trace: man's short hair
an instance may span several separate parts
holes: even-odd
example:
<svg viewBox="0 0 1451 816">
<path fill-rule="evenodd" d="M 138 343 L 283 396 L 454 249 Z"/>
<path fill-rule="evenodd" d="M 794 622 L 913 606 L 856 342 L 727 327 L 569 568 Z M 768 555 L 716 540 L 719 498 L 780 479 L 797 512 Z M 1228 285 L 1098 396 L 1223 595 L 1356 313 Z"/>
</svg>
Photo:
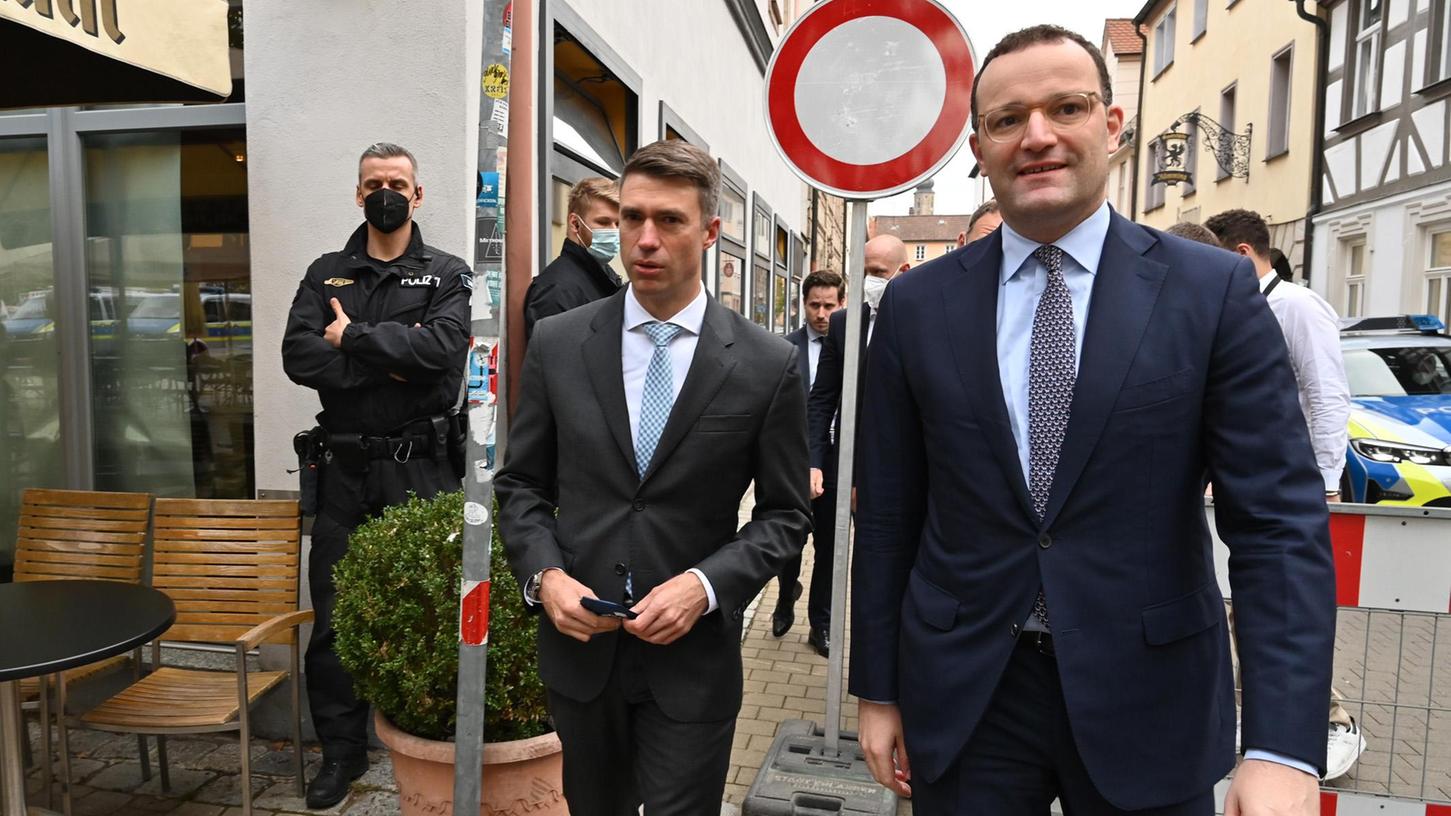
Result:
<svg viewBox="0 0 1451 816">
<path fill-rule="evenodd" d="M 370 158 L 386 159 L 400 157 L 404 157 L 408 159 L 413 170 L 414 184 L 417 185 L 418 169 L 417 160 L 409 150 L 395 143 L 383 142 L 376 142 L 366 148 L 358 160 L 360 181 L 362 176 L 361 165 Z"/>
<path fill-rule="evenodd" d="M 987 215 L 999 212 L 999 206 L 995 198 L 990 198 L 976 209 L 971 215 L 966 230 L 967 233 L 971 233 L 977 222 Z"/>
<path fill-rule="evenodd" d="M 1221 247 L 1220 241 L 1213 232 L 1203 225 L 1191 222 L 1182 221 L 1176 223 L 1167 229 L 1167 233 L 1216 247 Z"/>
<path fill-rule="evenodd" d="M 568 212 L 583 217 L 595 201 L 608 203 L 618 210 L 619 205 L 618 186 L 615 181 L 601 177 L 590 177 L 581 180 L 572 187 L 568 201 Z"/>
<path fill-rule="evenodd" d="M 1221 246 L 1232 251 L 1240 244 L 1247 244 L 1260 258 L 1268 260 L 1270 251 L 1270 236 L 1267 224 L 1257 212 L 1243 209 L 1230 209 L 1215 215 L 1205 221 L 1205 226 L 1215 234 Z"/>
<path fill-rule="evenodd" d="M 697 188 L 703 224 L 716 215 L 720 188 L 720 172 L 717 164 L 706 151 L 685 141 L 676 139 L 658 141 L 645 146 L 636 151 L 627 163 L 620 177 L 621 189 L 629 175 L 636 173 L 654 178 L 683 180 L 691 182 Z"/>
<path fill-rule="evenodd" d="M 818 270 L 810 273 L 805 279 L 802 285 L 803 298 L 808 297 L 811 289 L 824 287 L 837 289 L 838 299 L 844 301 L 846 296 L 845 291 L 845 280 L 839 273 L 829 270 Z"/>
<path fill-rule="evenodd" d="M 1056 25 L 1040 24 L 1008 34 L 992 48 L 977 70 L 971 93 L 971 110 L 975 129 L 980 115 L 978 104 L 978 82 L 989 64 L 997 57 L 1020 51 L 1032 46 L 1070 41 L 1079 45 L 1091 55 L 1098 73 L 1100 82 L 1099 95 L 1105 108 L 1113 102 L 1111 80 L 1105 60 L 1098 48 L 1080 34 Z"/>
</svg>

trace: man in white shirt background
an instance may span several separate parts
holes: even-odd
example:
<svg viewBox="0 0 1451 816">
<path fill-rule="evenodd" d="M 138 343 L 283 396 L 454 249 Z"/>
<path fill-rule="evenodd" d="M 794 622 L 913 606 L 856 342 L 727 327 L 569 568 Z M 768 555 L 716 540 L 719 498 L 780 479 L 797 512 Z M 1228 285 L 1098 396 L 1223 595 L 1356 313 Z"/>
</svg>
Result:
<svg viewBox="0 0 1451 816">
<path fill-rule="evenodd" d="M 828 331 L 831 314 L 845 304 L 845 281 L 839 273 L 827 270 L 817 270 L 808 275 L 802 286 L 802 297 L 806 324 L 785 337 L 796 346 L 802 382 L 808 394 L 815 378 Z M 813 498 L 815 560 L 811 577 L 811 591 L 808 601 L 808 621 L 813 629 L 829 627 L 834 520 L 834 502 L 830 494 Z M 788 561 L 778 579 L 779 589 L 777 604 L 772 617 L 772 632 L 775 637 L 783 637 L 795 622 L 794 603 L 803 593 L 799 580 L 801 561 L 799 557 Z"/>
<path fill-rule="evenodd" d="M 1284 334 L 1299 392 L 1299 398 L 1309 429 L 1317 466 L 1324 478 L 1326 502 L 1338 502 L 1348 438 L 1350 398 L 1340 344 L 1337 314 L 1322 297 L 1305 287 L 1287 281 L 1275 270 L 1268 226 L 1257 212 L 1234 208 L 1211 217 L 1204 223 L 1224 248 L 1244 256 L 1252 262 L 1261 288 Z M 1332 689 L 1327 748 L 1327 780 L 1346 774 L 1366 746 L 1356 722 L 1338 701 L 1340 694 Z"/>
</svg>

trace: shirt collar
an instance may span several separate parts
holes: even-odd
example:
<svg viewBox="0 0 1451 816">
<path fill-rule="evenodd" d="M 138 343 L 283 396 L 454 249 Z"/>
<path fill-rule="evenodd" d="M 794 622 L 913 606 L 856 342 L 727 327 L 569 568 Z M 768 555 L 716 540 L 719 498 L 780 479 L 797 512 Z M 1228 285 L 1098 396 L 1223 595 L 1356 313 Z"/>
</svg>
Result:
<svg viewBox="0 0 1451 816">
<path fill-rule="evenodd" d="M 1091 275 L 1096 273 L 1111 219 L 1109 206 L 1105 200 L 1095 212 L 1054 243 L 1060 249 Z M 1005 284 L 1021 269 L 1027 260 L 1042 244 L 1022 236 L 1005 222 L 1002 226 L 1003 258 L 1000 282 Z"/>
<path fill-rule="evenodd" d="M 805 327 L 806 329 L 807 337 L 809 341 L 813 341 L 822 339 L 827 335 L 816 332 L 809 324 Z"/>
<path fill-rule="evenodd" d="M 1262 293 L 1264 293 L 1271 283 L 1279 274 L 1272 268 L 1263 275 L 1259 277 L 1258 282 L 1259 288 Z"/>
<path fill-rule="evenodd" d="M 696 297 L 679 312 L 664 322 L 673 324 L 697 336 L 701 333 L 706 310 L 707 300 L 703 285 Z M 646 324 L 658 320 L 638 302 L 632 286 L 628 285 L 624 305 L 624 330 L 633 331 Z"/>
</svg>

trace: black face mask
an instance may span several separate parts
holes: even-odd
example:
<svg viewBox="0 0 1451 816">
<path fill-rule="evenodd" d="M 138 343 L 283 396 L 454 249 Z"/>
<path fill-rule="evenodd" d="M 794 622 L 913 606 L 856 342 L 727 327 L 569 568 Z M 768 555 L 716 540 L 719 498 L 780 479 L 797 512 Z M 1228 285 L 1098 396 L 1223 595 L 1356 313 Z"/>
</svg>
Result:
<svg viewBox="0 0 1451 816">
<path fill-rule="evenodd" d="M 380 188 L 364 198 L 365 217 L 368 223 L 383 233 L 392 233 L 405 224 L 410 219 L 409 198 L 389 188 Z"/>
</svg>

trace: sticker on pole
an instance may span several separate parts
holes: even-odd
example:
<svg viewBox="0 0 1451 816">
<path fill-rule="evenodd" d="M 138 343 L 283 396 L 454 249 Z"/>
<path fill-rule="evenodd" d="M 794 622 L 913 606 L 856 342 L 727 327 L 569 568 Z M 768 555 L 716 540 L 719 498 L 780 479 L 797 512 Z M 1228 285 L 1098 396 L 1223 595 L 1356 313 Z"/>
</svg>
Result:
<svg viewBox="0 0 1451 816">
<path fill-rule="evenodd" d="M 462 587 L 460 618 L 460 641 L 466 645 L 475 646 L 486 644 L 488 639 L 490 582 L 464 580 Z"/>
<path fill-rule="evenodd" d="M 484 524 L 488 519 L 488 511 L 482 504 L 475 502 L 466 502 L 464 508 L 464 520 L 468 525 L 475 526 Z"/>
<path fill-rule="evenodd" d="M 911 189 L 937 172 L 963 144 L 970 124 L 970 96 L 976 69 L 973 49 L 959 21 L 935 0 L 897 0 L 891 4 L 860 0 L 827 0 L 813 7 L 795 22 L 771 58 L 765 82 L 766 120 L 775 146 L 792 171 L 813 187 L 848 199 L 869 200 Z"/>
</svg>

